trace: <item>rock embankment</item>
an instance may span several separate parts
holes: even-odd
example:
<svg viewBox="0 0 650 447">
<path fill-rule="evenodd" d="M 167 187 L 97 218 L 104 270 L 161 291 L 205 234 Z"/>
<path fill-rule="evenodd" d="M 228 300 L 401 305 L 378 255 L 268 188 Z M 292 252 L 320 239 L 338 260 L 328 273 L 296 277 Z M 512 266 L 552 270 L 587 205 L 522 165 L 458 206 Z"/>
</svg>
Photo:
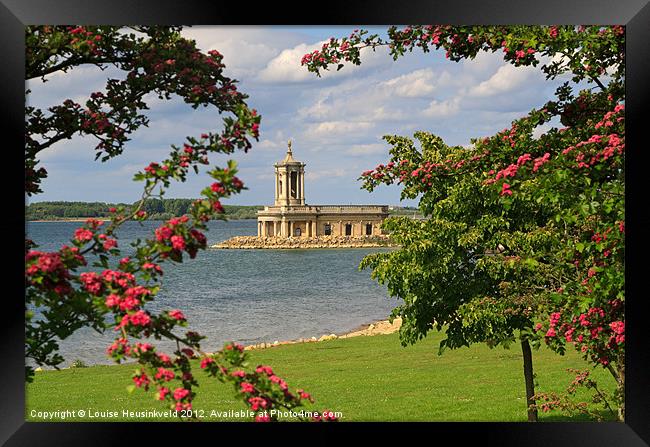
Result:
<svg viewBox="0 0 650 447">
<path fill-rule="evenodd" d="M 211 248 L 226 249 L 296 249 L 319 248 L 355 248 L 378 247 L 395 247 L 388 235 L 376 235 L 374 236 L 330 236 L 296 237 L 285 238 L 277 237 L 239 236 L 234 237 L 222 242 L 211 246 Z"/>
<path fill-rule="evenodd" d="M 283 341 L 274 341 L 273 343 L 265 342 L 244 346 L 245 351 L 256 350 L 275 347 L 283 345 L 303 343 L 320 342 L 331 340 L 347 338 L 359 336 L 370 336 L 388 334 L 398 331 L 401 325 L 401 318 L 398 317 L 394 319 L 392 323 L 387 320 L 380 321 L 366 326 L 358 330 L 354 331 L 338 336 L 335 334 L 324 335 L 319 338 L 314 337 L 308 338 L 302 338 L 297 340 Z"/>
</svg>

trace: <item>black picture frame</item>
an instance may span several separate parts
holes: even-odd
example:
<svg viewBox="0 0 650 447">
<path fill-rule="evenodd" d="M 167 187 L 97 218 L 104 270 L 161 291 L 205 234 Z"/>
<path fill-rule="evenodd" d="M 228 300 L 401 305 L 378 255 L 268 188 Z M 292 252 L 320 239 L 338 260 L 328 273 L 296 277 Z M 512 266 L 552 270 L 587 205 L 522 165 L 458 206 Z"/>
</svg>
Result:
<svg viewBox="0 0 650 447">
<path fill-rule="evenodd" d="M 2 296 L 1 381 L 0 441 L 9 446 L 38 445 L 110 445 L 140 443 L 148 439 L 162 439 L 169 445 L 176 434 L 182 436 L 186 444 L 203 442 L 198 438 L 188 441 L 186 437 L 207 437 L 211 443 L 220 442 L 222 433 L 237 430 L 247 443 L 281 431 L 287 442 L 310 442 L 317 431 L 320 440 L 331 434 L 347 434 L 360 428 L 365 430 L 363 442 L 382 439 L 391 432 L 403 437 L 417 433 L 434 443 L 450 435 L 457 443 L 472 437 L 483 444 L 556 447 L 561 445 L 620 446 L 641 446 L 650 444 L 650 350 L 646 333 L 648 305 L 645 295 L 643 254 L 648 253 L 648 217 L 645 179 L 648 153 L 642 113 L 648 104 L 650 72 L 650 7 L 647 0 L 547 1 L 498 0 L 437 2 L 419 0 L 406 3 L 385 0 L 348 2 L 338 0 L 309 4 L 254 3 L 154 0 L 112 0 L 108 1 L 70 0 L 1 0 L 0 5 L 0 31 L 3 59 L 0 108 L 5 129 L 3 150 L 11 158 L 3 164 L 4 194 L 6 213 L 0 221 L 2 239 L 11 260 L 2 270 L 5 278 Z M 24 228 L 24 196 L 14 189 L 22 174 L 17 148 L 24 144 L 24 26 L 31 24 L 187 24 L 202 25 L 246 24 L 269 25 L 307 24 L 320 25 L 374 25 L 420 23 L 465 24 L 620 24 L 626 26 L 626 117 L 627 126 L 626 183 L 626 287 L 627 291 L 626 318 L 626 423 L 507 423 L 279 424 L 269 428 L 266 424 L 116 423 L 45 423 L 25 422 L 24 339 L 24 307 L 20 301 L 24 248 L 21 238 L 10 236 Z"/>
</svg>

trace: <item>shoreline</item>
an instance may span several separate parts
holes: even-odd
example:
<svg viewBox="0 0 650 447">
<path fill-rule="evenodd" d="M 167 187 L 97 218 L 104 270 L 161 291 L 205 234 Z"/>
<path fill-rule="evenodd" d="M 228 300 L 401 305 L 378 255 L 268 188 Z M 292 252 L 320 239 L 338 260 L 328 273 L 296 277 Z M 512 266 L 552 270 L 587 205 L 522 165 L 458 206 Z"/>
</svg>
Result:
<svg viewBox="0 0 650 447">
<path fill-rule="evenodd" d="M 370 336 L 391 334 L 398 331 L 401 326 L 402 318 L 396 317 L 391 325 L 388 319 L 380 320 L 367 324 L 363 324 L 352 330 L 339 335 L 333 334 L 325 334 L 318 338 L 314 336 L 310 338 L 301 338 L 293 340 L 281 341 L 276 340 L 272 343 L 263 342 L 244 346 L 244 351 L 264 349 L 292 344 L 309 343 L 319 342 L 338 339 L 342 339 L 360 336 Z"/>
<path fill-rule="evenodd" d="M 360 336 L 367 336 L 386 335 L 398 331 L 401 326 L 401 318 L 396 317 L 392 325 L 387 319 L 374 321 L 375 322 L 359 325 L 357 328 L 339 335 L 333 334 L 325 334 L 318 338 L 314 336 L 310 338 L 301 338 L 292 340 L 278 341 L 277 340 L 272 343 L 262 342 L 244 346 L 245 351 L 265 349 L 281 346 L 304 343 L 316 343 L 330 340 L 350 338 Z M 51 371 L 56 371 L 56 368 L 48 368 L 36 367 L 34 372 Z M 114 366 L 118 364 L 114 364 L 92 363 L 84 367 L 103 366 Z M 75 367 L 70 366 L 60 367 L 60 370 L 70 369 Z"/>
<path fill-rule="evenodd" d="M 260 236 L 235 236 L 210 246 L 211 249 L 237 250 L 264 249 L 311 249 L 334 248 L 372 248 L 383 247 L 392 248 L 398 245 L 392 242 L 389 235 L 347 236 L 321 235 L 317 236 L 276 237 Z"/>
</svg>

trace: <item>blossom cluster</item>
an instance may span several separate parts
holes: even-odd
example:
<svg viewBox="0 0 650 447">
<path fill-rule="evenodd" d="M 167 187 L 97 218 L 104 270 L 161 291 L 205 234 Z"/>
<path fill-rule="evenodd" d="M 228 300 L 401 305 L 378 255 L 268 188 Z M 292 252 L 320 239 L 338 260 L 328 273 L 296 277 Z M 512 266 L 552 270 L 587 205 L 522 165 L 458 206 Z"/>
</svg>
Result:
<svg viewBox="0 0 650 447">
<path fill-rule="evenodd" d="M 550 314 L 547 328 L 541 323 L 537 323 L 535 330 L 541 332 L 545 331 L 544 338 L 547 344 L 556 348 L 566 343 L 573 344 L 586 358 L 590 358 L 593 362 L 606 366 L 613 361 L 621 361 L 620 357 L 624 351 L 625 337 L 625 323 L 623 319 L 624 304 L 621 300 L 612 299 L 604 307 L 590 307 L 587 311 L 578 313 L 554 312 Z"/>
</svg>

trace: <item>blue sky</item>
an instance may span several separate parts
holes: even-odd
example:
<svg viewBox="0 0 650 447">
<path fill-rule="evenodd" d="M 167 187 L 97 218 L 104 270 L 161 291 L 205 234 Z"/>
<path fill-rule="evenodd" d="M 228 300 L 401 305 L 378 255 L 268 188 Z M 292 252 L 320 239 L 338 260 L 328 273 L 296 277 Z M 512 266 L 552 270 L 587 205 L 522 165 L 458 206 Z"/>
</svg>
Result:
<svg viewBox="0 0 650 447">
<path fill-rule="evenodd" d="M 382 139 L 383 135 L 394 134 L 412 136 L 415 131 L 424 130 L 441 136 L 448 145 L 468 145 L 472 137 L 488 136 L 509 126 L 510 122 L 552 98 L 555 88 L 564 80 L 546 81 L 539 68 L 525 67 L 516 68 L 504 62 L 500 53 L 483 53 L 472 61 L 452 62 L 445 59 L 443 51 L 412 52 L 395 63 L 385 49 L 362 51 L 362 66 L 349 66 L 318 78 L 299 64 L 302 55 L 319 47 L 324 40 L 349 34 L 356 26 L 328 27 L 283 26 L 279 27 L 240 26 L 206 27 L 187 27 L 183 34 L 196 40 L 198 47 L 206 51 L 215 49 L 224 54 L 225 74 L 240 81 L 239 89 L 249 95 L 248 104 L 262 113 L 261 138 L 247 154 L 239 153 L 232 156 L 240 165 L 240 176 L 249 189 L 225 202 L 229 204 L 260 205 L 273 203 L 273 163 L 284 158 L 288 138 L 293 140 L 294 157 L 306 163 L 305 197 L 308 204 L 399 204 L 399 187 L 382 187 L 371 193 L 361 189 L 357 179 L 361 172 L 388 160 L 388 146 Z M 94 140 L 78 137 L 58 143 L 42 153 L 41 162 L 50 175 L 43 183 L 44 193 L 33 197 L 31 201 L 60 200 L 76 201 L 133 202 L 139 198 L 143 184 L 131 181 L 133 174 L 152 161 L 160 161 L 166 157 L 172 144 L 182 144 L 186 136 L 221 129 L 221 118 L 213 108 L 194 110 L 180 100 L 160 101 L 153 96 L 150 101 L 150 126 L 136 132 L 122 155 L 106 162 L 94 161 Z M 69 98 L 83 103 L 91 92 L 102 90 L 108 77 L 123 76 L 114 70 L 101 71 L 94 67 L 82 67 L 64 74 L 49 75 L 48 82 L 28 82 L 30 105 L 48 107 Z M 195 197 L 210 180 L 206 175 L 198 175 L 170 188 L 165 197 Z M 213 164 L 224 165 L 226 157 L 212 156 Z M 367 28 L 373 32 L 384 33 L 387 27 Z M 412 200 L 401 205 L 415 205 Z"/>
</svg>

